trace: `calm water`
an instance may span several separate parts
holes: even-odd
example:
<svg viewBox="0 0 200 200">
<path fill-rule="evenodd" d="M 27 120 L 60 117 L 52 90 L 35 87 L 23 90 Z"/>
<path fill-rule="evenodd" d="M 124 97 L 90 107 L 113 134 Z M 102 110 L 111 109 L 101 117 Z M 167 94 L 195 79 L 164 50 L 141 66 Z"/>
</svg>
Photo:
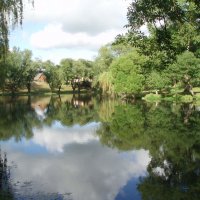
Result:
<svg viewBox="0 0 200 200">
<path fill-rule="evenodd" d="M 0 98 L 0 177 L 0 199 L 33 200 L 131 200 L 160 200 L 164 199 L 185 200 L 200 200 L 200 106 L 189 104 L 158 103 L 150 104 L 140 102 L 128 104 L 117 100 L 105 99 L 83 96 L 68 96 L 56 97 L 23 97 L 15 99 L 5 98 Z"/>
</svg>

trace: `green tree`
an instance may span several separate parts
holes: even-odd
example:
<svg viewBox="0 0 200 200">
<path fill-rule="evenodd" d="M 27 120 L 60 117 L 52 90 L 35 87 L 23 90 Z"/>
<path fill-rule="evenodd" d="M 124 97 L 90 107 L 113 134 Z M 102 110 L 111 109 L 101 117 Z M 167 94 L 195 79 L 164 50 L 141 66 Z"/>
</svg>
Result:
<svg viewBox="0 0 200 200">
<path fill-rule="evenodd" d="M 31 89 L 31 84 L 37 72 L 38 67 L 32 60 L 32 52 L 29 50 L 20 51 L 20 49 L 15 47 L 14 46 L 13 50 L 8 53 L 5 62 L 3 60 L 1 64 L 5 67 L 1 70 L 1 77 L 2 75 L 1 84 L 1 88 L 3 89 L 7 89 L 13 93 L 14 94 L 18 89 L 26 87 L 29 93 L 30 93 Z"/>
<path fill-rule="evenodd" d="M 166 75 L 166 74 L 161 73 L 154 71 L 152 71 L 148 76 L 145 82 L 146 82 L 146 86 L 148 89 L 152 89 L 156 91 L 156 94 L 158 94 L 158 91 L 165 88 L 165 87 L 169 85 L 169 81 Z"/>
<path fill-rule="evenodd" d="M 182 83 L 184 87 L 184 91 L 185 93 L 189 93 L 193 95 L 192 87 L 194 86 L 198 86 L 200 82 L 200 59 L 196 57 L 195 56 L 192 52 L 187 51 L 177 56 L 177 61 L 173 64 L 168 67 L 167 72 L 169 76 L 174 83 L 181 82 L 183 82 Z"/>
<path fill-rule="evenodd" d="M 32 53 L 31 51 L 26 49 L 27 50 L 25 50 L 21 52 L 22 54 L 22 72 L 23 80 L 22 80 L 24 84 L 27 88 L 29 94 L 31 91 L 31 83 L 33 82 L 34 78 L 36 75 L 39 68 L 39 67 L 36 62 L 33 62 L 32 59 Z"/>
<path fill-rule="evenodd" d="M 23 86 L 23 67 L 22 69 L 23 64 L 23 60 L 21 52 L 18 48 L 15 47 L 11 52 L 10 51 L 6 58 L 6 63 L 3 65 L 6 66 L 6 84 L 5 88 L 12 92 L 12 94 L 17 93 L 15 92 Z"/>
<path fill-rule="evenodd" d="M 126 54 L 128 54 L 130 52 L 134 50 L 134 48 L 129 44 L 125 43 L 121 42 L 123 43 L 118 43 L 116 39 L 116 42 L 115 40 L 111 46 L 112 54 L 114 57 L 114 59 Z"/>
<path fill-rule="evenodd" d="M 79 92 L 83 86 L 84 89 L 85 88 L 86 88 L 92 85 L 91 84 L 94 74 L 93 62 L 83 59 L 76 60 L 68 59 L 62 59 L 60 63 L 60 67 L 62 68 L 64 75 L 65 82 L 68 84 L 70 84 L 74 92 L 77 87 Z"/>
<path fill-rule="evenodd" d="M 147 61 L 147 57 L 140 55 L 135 50 L 125 55 L 120 57 L 113 62 L 111 66 L 111 71 L 113 78 L 114 89 L 116 93 L 121 94 L 130 95 L 139 93 L 144 87 L 144 76 L 142 72 L 142 70 Z"/>
<path fill-rule="evenodd" d="M 128 26 L 129 30 L 127 34 L 117 37 L 117 43 L 127 43 L 139 49 L 140 53 L 150 57 L 149 62 L 146 68 L 147 73 L 149 73 L 153 70 L 160 72 L 167 69 L 169 65 L 173 63 L 176 59 L 176 56 L 182 53 L 187 50 L 193 52 L 197 56 L 199 56 L 200 38 L 199 31 L 200 25 L 199 20 L 200 8 L 199 4 L 197 0 L 165 0 L 167 1 L 161 0 L 156 1 L 152 0 L 140 0 L 136 1 L 133 1 L 128 8 L 127 19 L 128 17 Z M 146 26 L 146 32 L 142 31 L 142 27 Z"/>
<path fill-rule="evenodd" d="M 66 59 L 62 59 L 60 62 L 60 64 L 59 64 L 62 69 L 63 73 L 64 79 L 66 83 L 67 84 L 72 80 L 74 76 L 73 69 L 73 61 L 74 63 L 73 59 L 67 58 Z"/>
<path fill-rule="evenodd" d="M 114 58 L 113 52 L 111 48 L 111 45 L 107 45 L 102 47 L 99 49 L 98 55 L 95 60 L 94 62 L 95 68 L 95 75 L 97 75 L 103 72 L 108 71 L 111 64 Z"/>
<path fill-rule="evenodd" d="M 61 89 L 61 88 L 64 82 L 64 78 L 62 68 L 60 66 L 56 66 L 49 60 L 44 63 L 43 63 L 45 68 L 45 72 L 44 73 L 46 77 L 46 79 L 50 87 L 52 92 L 56 89 L 58 89 L 59 94 Z"/>
<path fill-rule="evenodd" d="M 160 50 L 164 49 L 170 52 L 181 52 L 187 50 L 195 50 L 199 45 L 200 40 L 198 32 L 200 26 L 199 21 L 200 7 L 198 1 L 194 0 L 179 0 L 175 1 L 171 0 L 165 0 L 167 1 L 160 0 L 156 1 L 152 0 L 139 0 L 137 1 L 133 1 L 129 6 L 127 15 L 128 19 L 128 26 L 131 30 L 131 31 L 137 35 L 144 36 L 141 32 L 141 27 L 147 24 L 149 32 L 154 36 L 154 43 L 159 44 Z"/>
<path fill-rule="evenodd" d="M 98 82 L 99 84 L 98 88 L 99 86 L 102 90 L 103 94 L 109 93 L 107 94 L 112 94 L 114 93 L 114 89 L 113 80 L 112 74 L 109 70 L 109 72 L 105 72 L 101 73 L 98 77 Z"/>
<path fill-rule="evenodd" d="M 73 79 L 71 81 L 71 85 L 74 91 L 77 87 L 79 93 L 82 88 L 88 89 L 86 88 L 91 88 L 91 85 L 94 73 L 93 70 L 93 63 L 84 59 L 80 59 L 78 60 L 73 62 Z"/>
</svg>

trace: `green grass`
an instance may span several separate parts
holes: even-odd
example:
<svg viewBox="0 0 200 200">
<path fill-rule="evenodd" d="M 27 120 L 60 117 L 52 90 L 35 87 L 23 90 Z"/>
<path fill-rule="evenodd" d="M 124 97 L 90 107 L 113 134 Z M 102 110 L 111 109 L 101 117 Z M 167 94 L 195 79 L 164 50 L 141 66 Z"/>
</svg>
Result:
<svg viewBox="0 0 200 200">
<path fill-rule="evenodd" d="M 48 95 L 57 94 L 58 92 L 58 90 L 55 90 L 52 92 L 47 82 L 34 81 L 31 86 L 31 95 L 40 95 L 40 94 L 44 95 Z M 71 86 L 67 85 L 63 85 L 60 91 L 60 94 L 72 94 L 73 92 Z M 28 95 L 28 92 L 26 88 L 22 89 L 21 89 L 14 94 L 18 96 Z M 0 91 L 0 95 L 9 96 L 11 95 L 11 92 L 9 91 L 3 91 L 5 92 Z M 81 94 L 82 93 L 88 92 L 85 90 L 81 90 Z M 77 89 L 75 92 L 76 93 L 78 93 Z"/>
<path fill-rule="evenodd" d="M 193 90 L 194 93 L 200 93 L 200 87 L 194 87 Z"/>
<path fill-rule="evenodd" d="M 189 95 L 185 95 L 175 94 L 177 95 L 167 96 L 165 97 L 161 100 L 167 101 L 180 102 L 184 103 L 188 103 L 193 102 L 194 99 L 193 96 Z"/>
</svg>

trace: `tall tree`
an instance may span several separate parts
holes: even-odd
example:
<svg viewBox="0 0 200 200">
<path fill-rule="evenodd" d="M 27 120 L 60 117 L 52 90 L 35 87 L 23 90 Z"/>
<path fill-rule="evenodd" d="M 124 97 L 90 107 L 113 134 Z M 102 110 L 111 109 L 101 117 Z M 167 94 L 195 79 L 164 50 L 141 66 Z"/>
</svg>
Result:
<svg viewBox="0 0 200 200">
<path fill-rule="evenodd" d="M 171 64 L 167 70 L 167 74 L 171 80 L 175 84 L 179 82 L 181 82 L 183 85 L 184 91 L 185 93 L 189 93 L 193 95 L 193 92 L 192 87 L 194 86 L 198 86 L 200 82 L 200 78 L 199 80 L 200 74 L 200 59 L 196 57 L 195 56 L 192 52 L 187 51 L 177 56 L 177 60 L 172 65 Z"/>
<path fill-rule="evenodd" d="M 23 60 L 21 51 L 17 48 L 16 47 L 10 52 L 9 53 L 6 58 L 6 64 L 3 65 L 6 66 L 6 89 L 7 89 L 12 92 L 12 94 L 16 93 L 17 90 L 23 86 L 23 71 L 22 66 Z"/>
<path fill-rule="evenodd" d="M 123 95 L 128 96 L 139 93 L 144 87 L 144 76 L 142 72 L 142 70 L 147 61 L 147 57 L 138 54 L 136 50 L 133 51 L 114 60 L 111 66 L 111 71 L 113 78 L 114 89 L 116 93 Z"/>
<path fill-rule="evenodd" d="M 99 49 L 98 55 L 95 60 L 95 75 L 97 75 L 105 71 L 108 71 L 109 67 L 111 64 L 114 58 L 113 51 L 112 53 L 111 45 L 107 45 L 102 47 Z"/>
<path fill-rule="evenodd" d="M 52 92 L 56 89 L 58 89 L 59 94 L 61 89 L 63 82 L 64 84 L 64 78 L 62 68 L 59 66 L 55 66 L 55 64 L 48 60 L 49 61 L 47 61 L 43 63 L 45 68 L 45 73 L 44 73 L 46 77 L 46 79 Z"/>
<path fill-rule="evenodd" d="M 156 0 L 158 1 L 150 0 L 138 0 L 132 2 L 129 7 L 127 15 L 128 19 L 128 25 L 130 33 L 129 35 L 129 39 L 134 45 L 139 46 L 143 53 L 156 56 L 157 52 L 162 52 L 164 60 L 163 61 L 164 64 L 172 62 L 176 57 L 176 55 L 181 53 L 187 50 L 194 52 L 198 52 L 200 45 L 200 38 L 199 34 L 200 26 L 200 6 L 199 1 L 195 0 Z M 146 34 L 140 30 L 142 26 L 146 26 L 147 30 Z"/>
<path fill-rule="evenodd" d="M 37 62 L 33 62 L 32 59 L 32 53 L 31 51 L 26 49 L 27 50 L 25 50 L 21 52 L 22 54 L 22 68 L 23 72 L 22 70 L 23 82 L 25 86 L 26 86 L 29 93 L 31 92 L 31 84 L 34 79 L 34 78 L 36 75 L 39 68 L 39 65 L 38 67 Z"/>
<path fill-rule="evenodd" d="M 67 58 L 63 59 L 59 62 L 61 63 L 59 64 L 62 69 L 64 77 L 65 83 L 68 84 L 71 80 L 73 77 L 73 61 L 74 63 L 73 59 Z"/>
<path fill-rule="evenodd" d="M 4 58 L 8 50 L 8 45 L 9 41 L 8 37 L 9 33 L 9 29 L 12 25 L 13 29 L 16 25 L 21 24 L 22 24 L 23 16 L 23 0 L 0 0 L 0 57 L 4 56 Z M 28 0 L 28 1 L 33 3 L 33 0 Z"/>
</svg>

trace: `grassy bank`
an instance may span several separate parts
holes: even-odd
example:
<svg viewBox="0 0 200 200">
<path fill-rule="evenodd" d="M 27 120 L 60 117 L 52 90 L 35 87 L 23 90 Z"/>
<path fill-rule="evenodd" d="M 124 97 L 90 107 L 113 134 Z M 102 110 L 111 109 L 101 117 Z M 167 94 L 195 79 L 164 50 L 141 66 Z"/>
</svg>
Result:
<svg viewBox="0 0 200 200">
<path fill-rule="evenodd" d="M 39 81 L 34 81 L 31 86 L 31 93 L 28 93 L 28 90 L 25 88 L 18 90 L 14 95 L 18 96 L 33 95 L 47 95 L 58 94 L 59 91 L 57 90 L 51 91 L 51 90 L 48 83 Z M 78 93 L 78 91 L 73 92 L 72 87 L 68 85 L 64 85 L 61 87 L 60 94 L 69 94 Z M 13 94 L 9 91 L 0 91 L 0 95 L 9 96 Z M 81 93 L 85 93 L 87 91 L 85 90 L 81 90 Z"/>
<path fill-rule="evenodd" d="M 173 89 L 171 90 L 167 93 L 162 93 L 158 94 L 152 93 L 145 94 L 143 98 L 142 99 L 149 102 L 167 101 L 178 102 L 184 103 L 197 102 L 197 101 L 200 102 L 200 87 L 195 87 L 193 90 L 194 94 L 193 96 L 188 94 L 184 94 L 183 91 L 184 90 L 176 90 L 176 91 Z"/>
</svg>

